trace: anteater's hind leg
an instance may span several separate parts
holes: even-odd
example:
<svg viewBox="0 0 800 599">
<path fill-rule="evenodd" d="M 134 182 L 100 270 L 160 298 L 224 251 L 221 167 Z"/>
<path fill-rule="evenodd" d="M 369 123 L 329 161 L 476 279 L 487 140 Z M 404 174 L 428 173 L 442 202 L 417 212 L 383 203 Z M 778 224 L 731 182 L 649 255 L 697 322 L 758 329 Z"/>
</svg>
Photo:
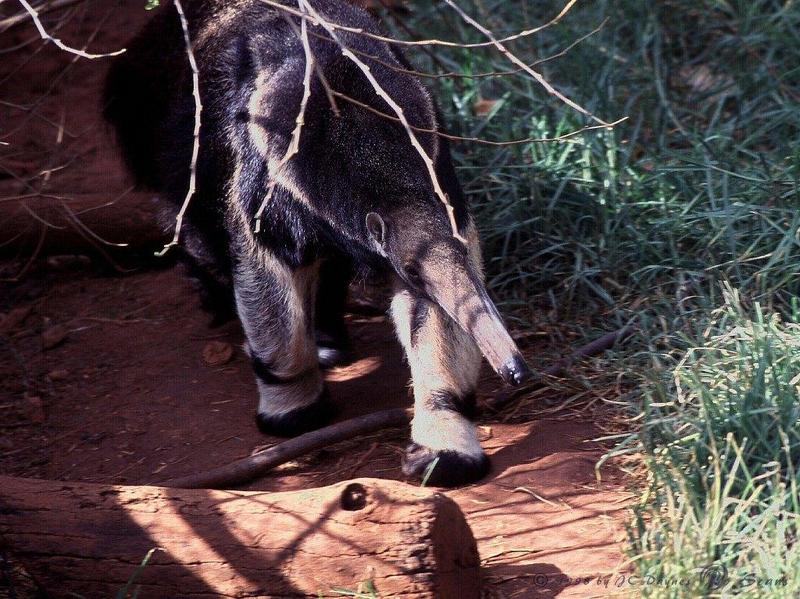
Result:
<svg viewBox="0 0 800 599">
<path fill-rule="evenodd" d="M 259 248 L 241 252 L 233 274 L 236 305 L 247 339 L 247 345 L 259 391 L 257 423 L 262 432 L 283 436 L 291 436 L 317 428 L 326 423 L 332 414 L 318 362 L 314 331 L 314 306 L 319 264 L 291 269 L 267 250 Z"/>
<path fill-rule="evenodd" d="M 473 482 L 488 473 L 489 462 L 478 441 L 476 428 L 470 420 L 475 410 L 475 391 L 481 364 L 481 356 L 475 344 L 458 325 L 438 306 L 399 284 L 393 298 L 391 310 L 398 335 L 404 347 L 411 370 L 415 400 L 411 432 L 412 444 L 407 448 L 403 469 L 406 474 L 421 477 L 431 467 L 429 481 L 432 485 L 455 486 Z"/>
<path fill-rule="evenodd" d="M 344 318 L 345 309 L 350 281 L 353 274 L 353 270 L 351 262 L 345 258 L 336 257 L 323 262 L 320 268 L 318 289 L 316 301 L 316 333 L 317 349 L 320 366 L 326 368 L 347 363 L 351 356 L 351 345 Z"/>
<path fill-rule="evenodd" d="M 198 290 L 203 310 L 210 314 L 212 319 L 210 326 L 215 327 L 223 324 L 235 318 L 236 312 L 228 257 L 222 250 L 215 247 L 204 233 L 190 222 L 184 221 L 181 230 L 181 245 L 177 248 L 177 255 L 187 274 Z M 176 222 L 172 210 L 164 210 L 161 218 L 166 230 L 171 234 Z"/>
<path fill-rule="evenodd" d="M 199 260 L 194 256 L 185 251 L 180 254 L 180 259 L 184 266 L 189 277 L 195 282 L 199 292 L 202 309 L 211 315 L 210 327 L 216 327 L 235 319 L 236 313 L 232 286 L 229 276 L 217 268 L 216 264 L 210 264 Z"/>
</svg>

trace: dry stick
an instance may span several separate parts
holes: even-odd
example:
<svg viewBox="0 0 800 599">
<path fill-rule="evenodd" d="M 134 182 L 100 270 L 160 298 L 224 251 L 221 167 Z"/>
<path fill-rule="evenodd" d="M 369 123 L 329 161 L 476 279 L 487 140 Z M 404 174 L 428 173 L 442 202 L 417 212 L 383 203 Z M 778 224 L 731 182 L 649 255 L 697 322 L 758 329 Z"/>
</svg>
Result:
<svg viewBox="0 0 800 599">
<path fill-rule="evenodd" d="M 588 131 L 613 127 L 628 119 L 627 115 L 607 124 L 593 125 L 588 125 L 572 131 L 552 137 L 532 137 L 503 141 L 490 140 L 481 138 L 452 135 L 436 129 L 420 127 L 410 125 L 411 129 L 420 133 L 433 134 L 452 141 L 469 142 L 501 147 L 503 146 L 562 141 Z M 523 69 L 470 75 L 453 73 L 432 74 L 396 66 L 382 60 L 371 54 L 356 50 L 351 50 L 356 54 L 370 59 L 392 70 L 415 76 L 434 78 L 462 77 L 471 78 L 510 75 L 523 72 Z M 400 118 L 381 111 L 342 93 L 331 89 L 323 74 L 315 62 L 314 67 L 328 97 L 332 109 L 337 116 L 339 112 L 334 97 L 338 97 L 387 119 L 400 123 Z M 532 63 L 531 67 L 563 55 L 581 41 L 600 30 L 609 19 L 605 19 L 600 26 L 574 42 L 557 54 L 548 57 Z M 256 216 L 256 233 L 260 228 L 260 216 L 263 210 L 264 202 Z M 329 38 L 317 33 L 309 32 L 312 36 L 327 41 L 334 41 Z M 272 192 L 268 190 L 266 202 Z M 290 19 L 289 24 L 294 25 Z"/>
<path fill-rule="evenodd" d="M 361 28 L 345 26 L 337 23 L 328 23 L 335 29 L 349 32 L 392 44 L 414 46 L 435 45 L 458 48 L 476 48 L 492 46 L 495 42 L 463 43 L 436 39 L 414 40 L 402 40 L 376 34 L 365 30 Z M 502 43 L 509 42 L 535 34 L 557 23 L 570 10 L 577 0 L 570 0 L 563 9 L 552 19 L 546 23 L 531 29 L 525 30 L 495 41 Z M 265 4 L 299 17 L 303 17 L 302 12 L 282 4 L 275 0 L 259 0 Z"/>
<path fill-rule="evenodd" d="M 54 37 L 47 33 L 39 17 L 38 11 L 31 6 L 26 0 L 18 0 L 32 20 L 42 39 L 46 41 L 50 41 L 62 50 L 87 59 L 94 59 L 106 57 L 115 56 L 125 52 L 124 48 L 114 52 L 102 54 L 92 54 L 66 45 L 59 39 Z"/>
<path fill-rule="evenodd" d="M 362 70 L 370 68 L 358 62 L 353 54 L 370 55 L 346 48 L 335 34 L 335 30 L 342 30 L 367 36 L 381 41 L 413 44 L 432 43 L 443 45 L 453 45 L 463 47 L 476 47 L 492 45 L 499 49 L 512 63 L 518 66 L 518 70 L 507 73 L 526 72 L 544 87 L 546 91 L 577 111 L 595 120 L 599 125 L 585 127 L 561 136 L 550 138 L 535 138 L 498 142 L 476 138 L 467 138 L 451 136 L 438 131 L 433 131 L 411 126 L 401 118 L 394 118 L 368 106 L 363 106 L 377 113 L 399 121 L 405 126 L 408 133 L 412 136 L 412 131 L 425 132 L 432 132 L 442 137 L 455 140 L 474 142 L 500 146 L 534 142 L 557 141 L 585 131 L 600 128 L 611 128 L 628 118 L 623 117 L 610 123 L 599 118 L 565 96 L 546 81 L 543 76 L 522 61 L 501 44 L 504 42 L 513 40 L 539 31 L 554 24 L 566 14 L 574 4 L 576 0 L 571 0 L 556 17 L 544 25 L 499 40 L 487 29 L 472 19 L 450 0 L 446 0 L 466 21 L 487 36 L 492 41 L 481 44 L 458 44 L 436 40 L 425 40 L 418 42 L 404 42 L 383 36 L 370 34 L 361 29 L 347 27 L 321 19 L 318 13 L 314 12 L 314 22 L 323 26 L 342 49 L 344 54 L 353 60 Z M 268 5 L 285 10 L 291 14 L 298 16 L 303 20 L 308 18 L 307 13 L 314 10 L 309 4 L 306 13 L 295 11 L 270 0 L 260 0 Z M 437 195 L 445 204 L 455 237 L 463 241 L 457 230 L 449 201 L 437 191 Z M 395 70 L 421 76 L 439 76 L 391 66 L 372 56 L 377 62 Z M 437 180 L 432 172 L 425 155 L 421 154 L 431 175 L 436 192 Z M 333 95 L 349 99 L 338 92 L 333 92 Z M 605 22 L 584 38 L 599 30 Z M 483 75 L 499 75 L 504 73 L 489 73 Z M 569 48 L 558 54 L 563 55 Z M 415 147 L 419 153 L 422 148 Z"/>
<path fill-rule="evenodd" d="M 185 48 L 192 74 L 193 95 L 195 106 L 192 155 L 190 165 L 189 187 L 182 205 L 176 219 L 176 224 L 173 238 L 160 252 L 156 252 L 156 256 L 163 256 L 172 246 L 177 246 L 184 217 L 196 189 L 197 167 L 197 162 L 199 151 L 199 138 L 201 122 L 202 106 L 199 88 L 199 72 L 191 44 L 188 23 L 180 0 L 172 0 L 180 19 Z"/>
<path fill-rule="evenodd" d="M 535 71 L 505 47 L 501 41 L 496 38 L 491 31 L 486 28 L 467 14 L 452 0 L 443 0 L 452 8 L 456 11 L 463 20 L 486 36 L 492 42 L 490 43 L 511 62 L 527 73 L 543 86 L 547 92 L 555 97 L 575 110 L 594 120 L 600 124 L 610 126 L 610 124 L 597 117 L 576 103 L 565 96 L 551 85 L 539 72 Z"/>
<path fill-rule="evenodd" d="M 299 436 L 271 447 L 266 450 L 209 471 L 171 479 L 158 483 L 159 486 L 182 488 L 226 488 L 242 484 L 264 476 L 275 467 L 318 449 L 381 429 L 402 426 L 408 423 L 413 415 L 413 409 L 395 408 L 376 412 L 337 423 Z M 542 372 L 543 378 L 536 382 L 543 386 L 546 377 L 557 376 L 579 359 L 594 355 L 609 348 L 632 333 L 632 327 L 627 327 L 606 335 L 580 348 L 568 358 L 561 360 Z M 529 386 L 489 405 L 495 410 L 510 402 L 521 391 L 531 390 Z"/>
<path fill-rule="evenodd" d="M 536 138 L 532 137 L 505 141 L 497 141 L 473 137 L 467 137 L 448 134 L 434 129 L 412 126 L 413 131 L 432 134 L 453 141 L 478 143 L 493 146 L 507 146 L 534 143 L 556 142 L 563 141 L 588 131 L 613 127 L 630 118 L 626 116 L 607 124 L 599 125 L 588 125 L 561 135 L 552 137 Z M 397 117 L 385 113 L 340 92 L 332 91 L 333 95 L 385 118 L 390 120 L 399 121 Z"/>
<path fill-rule="evenodd" d="M 343 55 L 348 58 L 359 68 L 370 83 L 375 91 L 392 109 L 405 129 L 412 145 L 424 162 L 426 167 L 436 195 L 444 205 L 450 222 L 453 237 L 466 245 L 468 241 L 459 234 L 453 207 L 438 180 L 432 160 L 420 143 L 406 118 L 403 110 L 384 89 L 371 72 L 370 67 L 358 58 L 339 38 L 334 27 L 319 15 L 307 0 L 298 0 L 305 6 L 307 11 L 314 18 L 315 22 L 323 27 L 340 47 Z"/>
<path fill-rule="evenodd" d="M 269 471 L 277 466 L 315 450 L 367 433 L 386 428 L 405 425 L 412 416 L 412 409 L 395 408 L 377 412 L 338 423 L 304 434 L 274 446 L 264 451 L 211 470 L 161 482 L 159 486 L 182 488 L 223 488 L 240 485 L 263 476 Z"/>
<path fill-rule="evenodd" d="M 277 181 L 276 177 L 279 172 L 299 150 L 299 144 L 305 117 L 306 108 L 311 92 L 311 74 L 314 69 L 315 61 L 311 50 L 308 36 L 306 19 L 302 18 L 301 23 L 300 35 L 305 55 L 305 66 L 303 84 L 303 92 L 298 113 L 295 122 L 295 127 L 292 133 L 289 145 L 283 157 L 276 166 L 268 186 L 267 192 L 254 217 L 255 221 L 254 232 L 258 233 L 261 229 L 261 220 L 263 213 L 273 194 Z M 297 0 L 301 10 L 305 7 L 302 0 Z M 294 24 L 289 21 L 294 29 Z"/>
<path fill-rule="evenodd" d="M 510 70 L 472 73 L 464 73 L 453 71 L 434 73 L 401 67 L 382 60 L 378 57 L 363 51 L 353 50 L 356 54 L 370 59 L 392 70 L 403 73 L 431 79 L 450 78 L 476 79 L 509 76 L 524 72 L 522 68 L 518 68 Z M 573 48 L 601 30 L 610 19 L 606 18 L 594 29 L 573 41 L 559 52 L 537 60 L 527 66 L 531 68 L 564 56 Z M 310 34 L 325 41 L 331 41 L 326 37 L 313 33 Z"/>
<path fill-rule="evenodd" d="M 316 60 L 312 61 L 317 78 L 322 85 L 332 111 L 336 117 L 340 117 L 340 112 L 334 96 L 333 91 L 324 73 Z M 303 31 L 299 30 L 288 14 L 282 15 L 298 37 L 302 37 Z M 306 59 L 314 57 L 307 39 L 303 44 Z M 320 39 L 333 42 L 329 38 L 312 32 L 306 32 Z"/>
<path fill-rule="evenodd" d="M 38 17 L 43 12 L 65 7 L 83 0 L 54 0 L 50 2 L 44 2 L 35 8 Z M 19 14 L 0 20 L 0 32 L 4 32 L 11 27 L 29 18 L 29 13 L 19 13 Z"/>
</svg>

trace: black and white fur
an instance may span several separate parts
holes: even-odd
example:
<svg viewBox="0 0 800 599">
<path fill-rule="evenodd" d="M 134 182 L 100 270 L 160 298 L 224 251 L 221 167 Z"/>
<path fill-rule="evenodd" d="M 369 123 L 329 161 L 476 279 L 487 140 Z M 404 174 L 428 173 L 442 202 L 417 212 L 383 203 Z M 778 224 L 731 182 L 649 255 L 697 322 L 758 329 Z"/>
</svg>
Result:
<svg viewBox="0 0 800 599">
<path fill-rule="evenodd" d="M 354 267 L 393 271 L 396 285 L 391 314 L 411 368 L 416 406 L 404 470 L 419 477 L 437 457 L 430 484 L 457 485 L 481 478 L 490 466 L 470 421 L 482 352 L 507 380 L 520 383 L 527 371 L 483 287 L 479 242 L 452 165 L 446 140 L 432 133 L 417 133 L 453 206 L 459 233 L 468 240 L 466 247 L 453 237 L 444 207 L 434 193 L 428 172 L 401 125 L 344 99 L 337 99 L 337 116 L 315 72 L 298 152 L 282 169 L 276 169 L 288 146 L 303 92 L 304 51 L 296 33 L 298 19 L 256 0 L 194 0 L 184 3 L 198 67 L 203 108 L 196 190 L 181 234 L 186 258 L 216 303 L 234 305 L 243 327 L 259 390 L 258 425 L 266 433 L 291 436 L 323 425 L 333 414 L 319 366 L 342 359 L 349 344 L 342 314 L 347 286 Z M 169 2 L 113 63 L 107 82 L 105 115 L 115 127 L 127 162 L 139 185 L 157 190 L 175 213 L 187 191 L 194 119 L 191 77 L 179 22 Z M 401 70 L 409 65 L 394 46 L 360 35 L 339 30 L 340 40 L 358 54 L 415 128 L 432 131 L 440 129 L 436 106 L 419 80 Z M 331 88 L 383 113 L 393 114 L 362 74 L 321 27 L 309 24 L 309 40 L 316 64 Z M 379 33 L 376 22 L 364 11 L 339 0 L 314 0 L 314 8 L 332 22 Z M 272 176 L 278 183 L 263 216 L 261 233 L 254 233 L 254 218 Z"/>
</svg>

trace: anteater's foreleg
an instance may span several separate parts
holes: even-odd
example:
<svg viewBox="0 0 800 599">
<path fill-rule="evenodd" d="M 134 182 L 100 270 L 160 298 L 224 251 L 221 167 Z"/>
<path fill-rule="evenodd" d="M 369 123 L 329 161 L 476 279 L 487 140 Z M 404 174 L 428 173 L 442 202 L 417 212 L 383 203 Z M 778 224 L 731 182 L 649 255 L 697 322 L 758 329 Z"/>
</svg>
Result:
<svg viewBox="0 0 800 599">
<path fill-rule="evenodd" d="M 317 351 L 314 335 L 314 307 L 319 265 L 290 268 L 265 249 L 260 248 L 241 254 L 233 274 L 236 305 L 247 339 L 247 344 L 258 386 L 260 397 L 256 422 L 263 433 L 291 436 L 317 428 L 326 423 L 331 415 L 331 410 L 318 362 Z"/>
<path fill-rule="evenodd" d="M 479 443 L 475 426 L 470 420 L 475 411 L 475 390 L 481 365 L 481 355 L 474 343 L 441 308 L 404 287 L 399 285 L 392 302 L 392 314 L 399 337 L 405 349 L 412 375 L 415 400 L 411 432 L 412 443 L 407 449 L 404 464 L 406 474 L 420 476 L 437 460 L 430 473 L 429 482 L 435 485 L 454 486 L 474 481 L 484 476 L 489 468 L 489 463 Z"/>
</svg>

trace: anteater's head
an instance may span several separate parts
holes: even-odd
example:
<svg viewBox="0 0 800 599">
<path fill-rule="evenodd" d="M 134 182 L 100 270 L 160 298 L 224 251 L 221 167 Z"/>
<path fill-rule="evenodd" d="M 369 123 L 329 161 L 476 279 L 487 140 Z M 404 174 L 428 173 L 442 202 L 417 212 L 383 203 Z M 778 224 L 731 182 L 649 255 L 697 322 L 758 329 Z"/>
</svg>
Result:
<svg viewBox="0 0 800 599">
<path fill-rule="evenodd" d="M 446 219 L 442 219 L 439 210 L 427 210 L 419 206 L 396 210 L 384 215 L 370 211 L 365 218 L 365 227 L 375 250 L 385 257 L 401 280 L 416 293 L 438 305 L 471 336 L 493 369 L 507 382 L 514 385 L 520 384 L 530 377 L 530 372 L 515 343 L 508 333 L 496 308 L 489 296 L 482 281 L 478 241 L 474 226 L 470 223 L 464 229 L 466 244 L 454 237 Z"/>
</svg>

